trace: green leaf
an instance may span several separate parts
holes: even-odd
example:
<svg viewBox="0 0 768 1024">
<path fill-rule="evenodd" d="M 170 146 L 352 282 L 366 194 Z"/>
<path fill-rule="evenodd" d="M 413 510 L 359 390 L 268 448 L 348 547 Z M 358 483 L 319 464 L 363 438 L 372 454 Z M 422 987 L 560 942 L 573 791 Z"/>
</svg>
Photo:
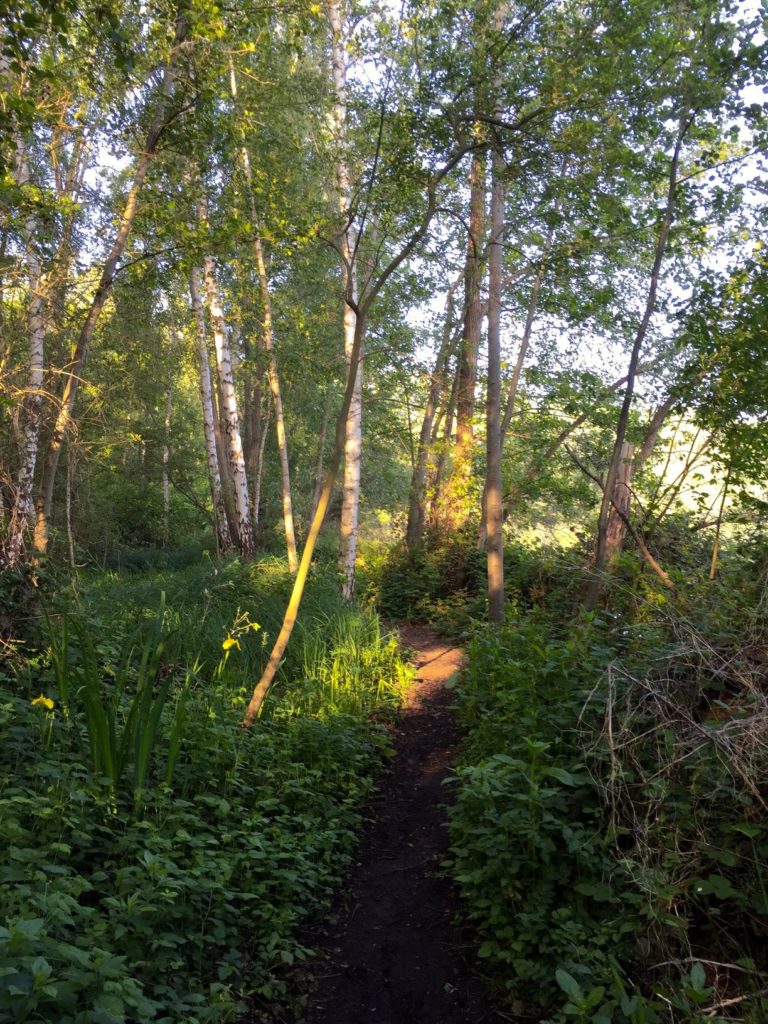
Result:
<svg viewBox="0 0 768 1024">
<path fill-rule="evenodd" d="M 555 973 L 555 979 L 560 987 L 570 999 L 579 1004 L 583 1002 L 583 994 L 581 989 L 576 980 L 566 971 L 562 969 L 557 969 Z"/>
</svg>

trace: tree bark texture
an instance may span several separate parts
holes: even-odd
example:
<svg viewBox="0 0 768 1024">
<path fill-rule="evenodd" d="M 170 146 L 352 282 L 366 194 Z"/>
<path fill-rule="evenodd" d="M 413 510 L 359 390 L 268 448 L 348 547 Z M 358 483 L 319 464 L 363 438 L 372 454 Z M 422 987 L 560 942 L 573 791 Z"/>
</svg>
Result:
<svg viewBox="0 0 768 1024">
<path fill-rule="evenodd" d="M 343 319 L 344 351 L 348 374 L 352 373 L 353 390 L 347 416 L 344 447 L 344 464 L 340 534 L 340 567 L 343 595 L 350 601 L 354 594 L 356 553 L 358 540 L 360 483 L 362 448 L 362 396 L 364 339 L 355 347 L 358 294 L 357 265 L 358 237 L 353 225 L 352 204 L 352 179 L 347 153 L 347 48 L 349 37 L 348 13 L 343 0 L 329 0 L 327 8 L 331 31 L 332 63 L 332 78 L 334 93 L 333 125 L 336 154 L 336 179 L 339 207 L 343 228 L 339 241 L 345 306 Z"/>
<path fill-rule="evenodd" d="M 211 490 L 214 530 L 217 548 L 220 554 L 231 549 L 232 542 L 223 495 L 216 438 L 216 421 L 204 311 L 200 290 L 199 271 L 195 269 L 189 272 L 189 283 L 190 295 L 195 321 L 195 339 L 198 362 L 201 401 L 209 483 Z"/>
<path fill-rule="evenodd" d="M 502 155 L 494 150 L 492 155 L 491 226 L 489 244 L 488 361 L 486 426 L 487 465 L 485 487 L 489 621 L 496 626 L 504 622 L 504 561 L 501 459 L 502 453 L 501 416 L 501 282 L 502 270 L 505 196 L 504 179 L 504 161 Z"/>
<path fill-rule="evenodd" d="M 213 332 L 221 400 L 220 413 L 224 429 L 224 442 L 233 485 L 237 520 L 237 544 L 239 552 L 246 558 L 253 553 L 254 545 L 245 462 L 240 431 L 237 401 L 232 368 L 231 348 L 215 273 L 214 259 L 207 255 L 204 260 L 205 287 Z"/>
<path fill-rule="evenodd" d="M 621 451 L 619 471 L 615 480 L 606 532 L 606 564 L 612 565 L 622 553 L 627 528 L 626 523 L 629 519 L 631 503 L 631 486 L 634 469 L 633 460 L 634 446 L 624 442 Z"/>
</svg>

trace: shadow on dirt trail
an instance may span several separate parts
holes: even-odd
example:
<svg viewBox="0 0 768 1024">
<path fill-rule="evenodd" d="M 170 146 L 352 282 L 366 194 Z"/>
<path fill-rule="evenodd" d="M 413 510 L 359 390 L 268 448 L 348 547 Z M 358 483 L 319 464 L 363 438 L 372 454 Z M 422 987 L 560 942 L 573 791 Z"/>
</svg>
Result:
<svg viewBox="0 0 768 1024">
<path fill-rule="evenodd" d="M 417 651 L 418 678 L 396 727 L 394 740 L 397 753 L 371 809 L 372 823 L 361 844 L 357 862 L 331 920 L 316 941 L 326 956 L 326 967 L 309 995 L 303 1024 L 475 1024 L 512 1019 L 494 1010 L 479 981 L 473 977 L 468 964 L 475 954 L 451 922 L 456 897 L 447 881 L 434 876 L 449 847 L 443 805 L 451 791 L 442 784 L 456 758 L 458 737 L 453 714 L 448 710 L 452 694 L 443 685 L 460 667 L 462 651 L 446 643 L 426 628 L 400 627 L 404 642 Z"/>
</svg>

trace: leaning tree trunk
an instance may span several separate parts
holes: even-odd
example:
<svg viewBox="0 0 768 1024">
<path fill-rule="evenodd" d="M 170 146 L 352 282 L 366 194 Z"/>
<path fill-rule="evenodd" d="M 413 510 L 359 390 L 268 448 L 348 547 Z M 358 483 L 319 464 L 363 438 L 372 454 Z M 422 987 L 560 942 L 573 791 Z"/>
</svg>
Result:
<svg viewBox="0 0 768 1024">
<path fill-rule="evenodd" d="M 114 277 L 136 217 L 139 196 L 159 142 L 167 122 L 168 105 L 173 93 L 176 80 L 176 58 L 187 36 L 188 26 L 185 18 L 181 14 L 177 18 L 173 47 L 162 77 L 157 110 L 152 120 L 145 143 L 136 162 L 133 181 L 128 193 L 115 238 L 103 266 L 98 285 L 79 335 L 72 360 L 66 369 L 65 382 L 58 413 L 50 442 L 37 505 L 34 545 L 37 552 L 46 553 L 48 542 L 48 528 L 56 476 L 63 444 L 71 425 L 77 392 L 85 367 L 91 343 L 102 312 L 113 287 Z"/>
<path fill-rule="evenodd" d="M 209 482 L 212 500 L 214 531 L 218 553 L 223 553 L 231 548 L 232 542 L 223 495 L 216 439 L 216 427 L 212 384 L 203 305 L 200 293 L 199 270 L 190 270 L 189 277 L 190 296 L 195 319 L 195 338 L 198 361 L 201 400 Z"/>
<path fill-rule="evenodd" d="M 332 393 L 330 387 L 326 393 L 325 405 L 318 442 L 318 451 L 315 475 L 315 481 L 310 511 L 310 522 L 314 517 L 319 501 L 324 479 L 323 467 L 324 463 L 326 441 L 331 411 Z"/>
<path fill-rule="evenodd" d="M 612 498 L 621 463 L 621 454 L 626 434 L 634 391 L 634 385 L 642 347 L 655 309 L 661 269 L 673 218 L 678 182 L 677 173 L 680 156 L 684 140 L 693 120 L 692 114 L 681 121 L 672 158 L 670 164 L 666 203 L 658 236 L 645 309 L 635 337 L 629 363 L 625 393 L 618 420 L 613 452 L 606 479 L 598 520 L 594 567 L 595 573 L 586 600 L 587 609 L 593 607 L 599 595 L 601 584 L 600 574 L 605 570 L 607 557 L 607 530 Z"/>
<path fill-rule="evenodd" d="M 221 400 L 221 416 L 225 432 L 224 440 L 232 479 L 237 518 L 237 544 L 240 554 L 247 558 L 253 553 L 254 545 L 245 462 L 240 431 L 237 401 L 233 376 L 230 343 L 217 283 L 213 258 L 207 255 L 204 259 L 205 286 L 213 331 Z"/>
</svg>

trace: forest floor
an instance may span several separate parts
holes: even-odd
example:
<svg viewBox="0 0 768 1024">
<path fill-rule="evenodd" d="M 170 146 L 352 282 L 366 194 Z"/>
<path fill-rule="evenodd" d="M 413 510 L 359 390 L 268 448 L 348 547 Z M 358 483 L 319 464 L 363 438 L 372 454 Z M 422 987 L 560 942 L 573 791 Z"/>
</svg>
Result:
<svg viewBox="0 0 768 1024">
<path fill-rule="evenodd" d="M 395 727 L 393 764 L 382 780 L 370 810 L 371 824 L 365 835 L 345 889 L 313 945 L 320 948 L 326 963 L 307 995 L 303 1024 L 476 1024 L 511 1019 L 493 1009 L 487 994 L 467 963 L 475 957 L 472 944 L 452 923 L 457 899 L 448 880 L 441 876 L 440 863 L 449 850 L 444 808 L 452 789 L 442 785 L 457 757 L 458 731 L 450 706 L 453 692 L 444 685 L 461 667 L 462 649 L 445 643 L 426 627 L 400 627 L 403 642 L 416 651 L 417 678 Z"/>
</svg>

